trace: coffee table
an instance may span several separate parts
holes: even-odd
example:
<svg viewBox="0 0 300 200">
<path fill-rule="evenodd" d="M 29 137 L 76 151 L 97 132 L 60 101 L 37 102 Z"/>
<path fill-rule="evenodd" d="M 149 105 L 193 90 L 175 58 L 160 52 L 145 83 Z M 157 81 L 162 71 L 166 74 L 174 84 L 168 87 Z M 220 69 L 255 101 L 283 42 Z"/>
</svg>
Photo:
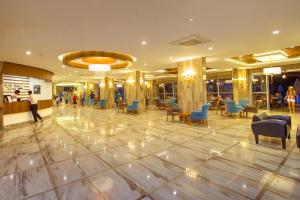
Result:
<svg viewBox="0 0 300 200">
<path fill-rule="evenodd" d="M 179 113 L 179 119 L 180 121 L 184 121 L 186 124 L 190 124 L 190 113 L 186 112 L 181 112 L 183 113 Z"/>
</svg>

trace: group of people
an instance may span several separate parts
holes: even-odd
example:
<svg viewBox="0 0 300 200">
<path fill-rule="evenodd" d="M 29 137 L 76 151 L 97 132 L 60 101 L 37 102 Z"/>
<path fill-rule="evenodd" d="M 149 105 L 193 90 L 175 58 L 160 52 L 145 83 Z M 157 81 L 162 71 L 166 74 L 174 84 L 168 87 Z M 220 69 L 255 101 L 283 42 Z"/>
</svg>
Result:
<svg viewBox="0 0 300 200">
<path fill-rule="evenodd" d="M 39 121 L 37 120 L 43 121 L 42 117 L 41 117 L 37 111 L 38 111 L 38 103 L 37 99 L 32 93 L 32 91 L 28 91 L 28 100 L 30 103 L 30 109 L 32 113 L 34 120 L 35 123 Z M 20 90 L 15 90 L 14 94 L 12 95 L 11 96 L 11 97 L 14 103 L 15 102 L 21 102 L 20 93 L 21 93 Z"/>
<path fill-rule="evenodd" d="M 62 94 L 56 97 L 56 102 L 57 106 L 60 106 L 64 99 L 65 104 L 67 105 L 72 103 L 74 107 L 75 108 L 76 108 L 78 104 L 78 99 L 80 102 L 80 104 L 81 106 L 85 106 L 86 94 L 84 93 L 78 97 L 78 95 L 74 92 L 68 92 L 68 93 L 64 95 Z M 92 105 L 94 105 L 96 95 L 95 94 L 92 90 L 89 96 L 89 100 L 90 99 Z"/>
</svg>

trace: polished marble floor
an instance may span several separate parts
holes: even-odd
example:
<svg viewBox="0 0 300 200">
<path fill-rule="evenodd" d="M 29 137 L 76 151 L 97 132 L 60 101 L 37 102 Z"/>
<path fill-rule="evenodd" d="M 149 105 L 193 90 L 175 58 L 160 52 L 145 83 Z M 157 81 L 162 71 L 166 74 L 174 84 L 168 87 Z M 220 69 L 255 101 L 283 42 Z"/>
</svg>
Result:
<svg viewBox="0 0 300 200">
<path fill-rule="evenodd" d="M 251 118 L 231 118 L 219 115 L 214 111 L 209 112 L 209 126 L 187 125 L 177 122 L 167 122 L 165 112 L 152 110 L 136 115 L 129 115 L 111 110 L 100 110 L 89 108 L 84 108 L 62 107 L 55 110 L 52 118 L 46 120 L 42 123 L 27 125 L 6 130 L 0 135 L 0 200 L 24 199 L 37 200 L 87 200 L 106 199 L 127 200 L 136 199 L 151 200 L 193 199 L 197 200 L 206 199 L 216 200 L 253 199 L 275 200 L 280 199 L 300 199 L 300 152 L 295 146 L 295 133 L 297 126 L 300 122 L 300 113 L 292 114 L 292 139 L 287 142 L 287 150 L 281 149 L 281 139 L 262 137 L 259 145 L 255 144 L 250 128 Z"/>
</svg>

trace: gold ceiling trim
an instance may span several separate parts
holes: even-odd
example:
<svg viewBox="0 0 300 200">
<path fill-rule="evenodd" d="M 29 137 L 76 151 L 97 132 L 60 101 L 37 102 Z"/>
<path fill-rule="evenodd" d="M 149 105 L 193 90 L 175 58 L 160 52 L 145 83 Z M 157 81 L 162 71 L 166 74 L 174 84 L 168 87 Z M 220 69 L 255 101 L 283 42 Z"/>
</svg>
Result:
<svg viewBox="0 0 300 200">
<path fill-rule="evenodd" d="M 85 62 L 84 61 L 85 58 L 93 57 L 97 57 L 101 58 L 105 57 L 106 58 L 110 58 L 114 60 L 116 60 L 116 62 L 112 64 L 110 64 L 112 70 L 113 69 L 120 69 L 125 68 L 131 66 L 134 61 L 135 63 L 135 58 L 129 55 L 121 53 L 114 52 L 96 51 L 77 51 L 79 52 L 75 52 L 67 53 L 61 56 L 58 57 L 62 58 L 62 62 L 64 65 L 76 68 L 84 69 L 88 69 L 91 63 Z M 79 62 L 76 60 L 79 60 L 83 61 L 83 62 Z"/>
</svg>

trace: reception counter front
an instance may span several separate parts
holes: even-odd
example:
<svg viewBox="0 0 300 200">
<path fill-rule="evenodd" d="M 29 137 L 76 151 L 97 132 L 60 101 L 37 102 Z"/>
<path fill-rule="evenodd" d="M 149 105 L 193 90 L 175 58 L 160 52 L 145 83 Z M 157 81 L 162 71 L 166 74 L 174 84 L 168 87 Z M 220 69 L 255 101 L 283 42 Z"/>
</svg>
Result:
<svg viewBox="0 0 300 200">
<path fill-rule="evenodd" d="M 21 101 L 23 102 L 4 103 L 3 106 L 3 125 L 6 126 L 17 124 L 30 121 L 34 121 L 33 120 L 32 114 L 30 110 L 30 105 L 29 101 Z M 51 99 L 47 100 L 39 100 L 38 103 L 38 111 L 41 116 L 44 117 L 51 115 L 53 110 L 53 101 L 54 100 Z"/>
</svg>

